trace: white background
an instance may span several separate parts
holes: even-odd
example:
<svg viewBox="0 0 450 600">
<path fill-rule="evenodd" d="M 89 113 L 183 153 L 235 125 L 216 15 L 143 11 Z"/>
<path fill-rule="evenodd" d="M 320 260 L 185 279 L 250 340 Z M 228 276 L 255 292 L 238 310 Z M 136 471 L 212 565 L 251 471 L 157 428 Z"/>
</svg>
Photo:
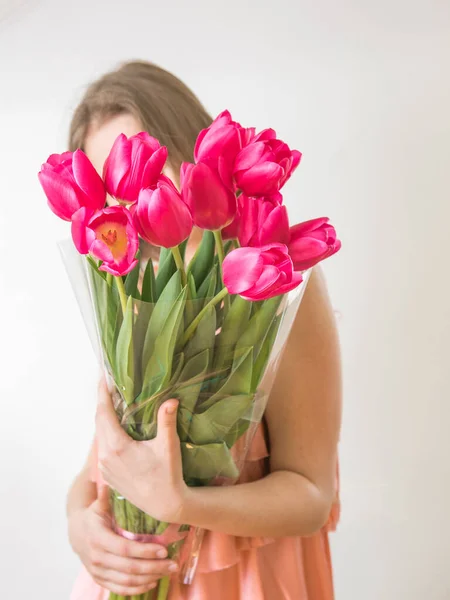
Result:
<svg viewBox="0 0 450 600">
<path fill-rule="evenodd" d="M 0 453 L 1 468 L 0 555 L 3 597 L 65 600 L 79 566 L 67 543 L 64 505 L 67 486 L 84 459 L 92 433 L 97 369 L 78 310 L 55 245 L 68 231 L 47 209 L 35 175 L 48 153 L 64 150 L 69 119 L 85 84 L 125 58 L 150 59 L 175 72 L 192 87 L 213 114 L 228 107 L 239 121 L 261 127 L 272 126 L 293 146 L 303 150 L 304 160 L 288 189 L 287 200 L 294 221 L 325 214 L 331 217 L 343 241 L 343 251 L 325 266 L 334 304 L 339 315 L 345 379 L 345 409 L 341 448 L 343 517 L 333 541 L 337 600 L 442 600 L 450 598 L 449 340 L 450 336 L 449 232 L 450 202 L 450 3 L 446 0 L 313 0 L 139 1 L 0 0 L 0 300 L 1 304 Z"/>
</svg>

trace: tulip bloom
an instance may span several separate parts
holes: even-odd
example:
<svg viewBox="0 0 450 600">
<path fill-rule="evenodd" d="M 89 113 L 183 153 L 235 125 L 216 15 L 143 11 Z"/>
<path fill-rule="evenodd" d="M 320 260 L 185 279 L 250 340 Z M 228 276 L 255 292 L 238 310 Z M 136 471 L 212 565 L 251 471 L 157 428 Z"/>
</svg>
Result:
<svg viewBox="0 0 450 600">
<path fill-rule="evenodd" d="M 192 230 L 193 224 L 192 217 L 189 209 L 174 186 L 166 181 L 161 180 L 154 189 L 148 188 L 141 190 L 137 202 L 132 208 L 134 223 L 141 237 L 150 244 L 167 248 L 171 248 L 178 245 L 188 238 Z"/>
<path fill-rule="evenodd" d="M 197 164 L 183 163 L 181 170 L 182 198 L 189 208 L 195 225 L 203 229 L 212 230 L 219 230 L 231 223 L 235 216 L 237 208 L 236 195 L 223 182 L 218 173 L 206 164 L 202 163 Z"/>
<path fill-rule="evenodd" d="M 86 209 L 82 208 L 75 214 L 72 220 L 72 236 L 76 247 L 81 254 L 90 254 L 103 262 L 99 269 L 115 276 L 122 276 L 128 274 L 137 264 L 136 256 L 139 244 L 137 232 L 133 224 L 132 217 L 129 210 L 122 206 L 115 206 L 106 208 L 94 214 Z"/>
<path fill-rule="evenodd" d="M 238 248 L 227 255 L 223 263 L 223 281 L 230 294 L 238 294 L 245 299 L 253 301 L 265 300 L 275 296 L 287 293 L 299 285 L 302 281 L 302 274 L 294 271 L 292 261 L 289 256 L 287 247 L 282 244 L 270 244 L 260 248 Z"/>
<path fill-rule="evenodd" d="M 135 202 L 141 189 L 155 186 L 160 176 L 168 155 L 167 148 L 161 146 L 157 140 L 144 131 L 128 138 L 123 133 L 118 136 L 104 165 L 103 174 L 107 191 L 112 196 L 120 201 L 129 202 Z"/>
<path fill-rule="evenodd" d="M 273 243 L 279 243 L 287 245 L 290 239 L 289 228 L 289 221 L 286 207 L 279 202 L 277 198 L 250 198 L 242 194 L 238 199 L 240 219 L 240 225 L 238 237 L 241 246 L 258 247 Z"/>
<path fill-rule="evenodd" d="M 329 218 L 319 218 L 298 224 L 290 228 L 290 240 L 288 245 L 290 254 L 296 271 L 303 271 L 312 267 L 319 262 L 336 253 L 341 247 L 341 242 L 337 238 L 335 228 L 328 222 Z"/>
<path fill-rule="evenodd" d="M 207 164 L 213 169 L 219 172 L 223 180 L 231 187 L 232 185 L 233 168 L 236 157 L 240 151 L 250 140 L 254 136 L 255 128 L 246 129 L 233 120 L 229 111 L 224 111 L 214 120 L 210 127 L 201 131 L 197 139 L 194 152 L 195 163 L 203 162 Z"/>
<path fill-rule="evenodd" d="M 237 187 L 249 196 L 270 196 L 279 191 L 289 178 L 300 162 L 301 154 L 298 150 L 290 150 L 289 146 L 277 138 L 274 130 L 268 129 L 255 136 L 248 145 L 241 150 L 236 159 L 234 167 L 234 174 Z"/>
<path fill-rule="evenodd" d="M 61 219 L 70 221 L 74 213 L 83 207 L 95 211 L 104 207 L 106 199 L 106 191 L 102 180 L 85 154 L 80 149 L 73 152 L 67 152 L 60 154 L 52 154 L 42 166 L 38 176 L 40 182 L 47 197 L 50 209 Z"/>
</svg>

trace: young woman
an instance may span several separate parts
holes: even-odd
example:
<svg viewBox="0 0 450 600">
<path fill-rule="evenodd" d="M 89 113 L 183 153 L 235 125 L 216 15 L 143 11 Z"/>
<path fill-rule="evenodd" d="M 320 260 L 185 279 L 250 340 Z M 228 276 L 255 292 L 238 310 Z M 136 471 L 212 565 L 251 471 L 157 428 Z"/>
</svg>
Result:
<svg viewBox="0 0 450 600">
<path fill-rule="evenodd" d="M 73 591 L 72 600 L 107 600 L 109 591 L 128 596 L 145 592 L 155 586 L 159 578 L 176 571 L 163 547 L 124 539 L 112 530 L 105 488 L 97 486 L 92 474 L 99 458 L 103 476 L 109 484 L 119 486 L 125 496 L 151 514 L 164 514 L 166 520 L 187 523 L 207 529 L 194 582 L 191 586 L 182 586 L 173 578 L 170 600 L 332 600 L 333 591 L 328 532 L 335 527 L 339 511 L 337 469 L 337 450 L 341 410 L 340 358 L 335 323 L 321 270 L 315 269 L 310 279 L 286 348 L 266 411 L 264 422 L 255 438 L 239 484 L 231 487 L 188 489 L 182 479 L 179 443 L 176 432 L 176 401 L 164 403 L 159 414 L 158 436 L 151 449 L 128 438 L 118 425 L 106 386 L 101 384 L 97 423 L 98 457 L 95 445 L 84 468 L 75 480 L 68 497 L 69 540 L 85 567 Z M 168 148 L 170 165 L 167 172 L 176 182 L 181 162 L 193 160 L 193 149 L 197 134 L 211 123 L 211 119 L 194 94 L 173 75 L 149 63 L 133 61 L 108 74 L 90 86 L 74 114 L 70 135 L 70 149 L 83 148 L 100 173 L 115 138 L 122 132 L 128 136 L 146 130 Z M 199 240 L 195 231 L 189 240 L 188 253 L 192 253 Z M 149 493 L 149 489 L 159 489 L 158 496 Z M 142 248 L 150 254 L 152 248 Z"/>
</svg>

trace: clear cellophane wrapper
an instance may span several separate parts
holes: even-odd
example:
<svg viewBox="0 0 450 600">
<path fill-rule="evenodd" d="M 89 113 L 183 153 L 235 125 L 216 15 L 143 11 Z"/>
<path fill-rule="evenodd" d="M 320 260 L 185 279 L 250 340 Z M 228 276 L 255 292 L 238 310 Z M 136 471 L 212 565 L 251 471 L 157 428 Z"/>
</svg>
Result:
<svg viewBox="0 0 450 600">
<path fill-rule="evenodd" d="M 162 403 L 172 397 L 179 400 L 177 429 L 181 445 L 184 479 L 189 486 L 211 486 L 232 485 L 239 481 L 255 433 L 262 420 L 281 356 L 310 274 L 305 274 L 303 283 L 289 294 L 262 302 L 249 302 L 236 295 L 204 311 L 213 293 L 197 299 L 173 275 L 165 287 L 158 289 L 158 279 L 152 281 L 154 302 L 143 301 L 137 276 L 126 278 L 127 306 L 125 311 L 116 288 L 109 279 L 67 242 L 59 245 L 92 342 L 106 373 L 119 421 L 128 434 L 135 440 L 150 440 L 157 435 L 157 412 Z M 112 489 L 111 504 L 116 531 L 121 535 L 144 542 L 151 541 L 166 545 L 171 558 L 179 562 L 181 582 L 188 584 L 193 581 L 204 531 L 184 524 L 163 523 L 142 512 Z M 202 310 L 204 315 L 192 336 L 186 341 L 185 331 Z M 150 594 L 140 597 L 144 600 L 152 598 Z"/>
</svg>

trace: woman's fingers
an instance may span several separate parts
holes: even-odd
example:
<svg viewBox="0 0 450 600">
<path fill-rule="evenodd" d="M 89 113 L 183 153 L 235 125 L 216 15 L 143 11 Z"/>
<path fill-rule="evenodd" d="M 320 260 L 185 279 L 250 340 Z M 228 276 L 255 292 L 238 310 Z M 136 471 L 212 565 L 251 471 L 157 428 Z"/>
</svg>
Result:
<svg viewBox="0 0 450 600">
<path fill-rule="evenodd" d="M 151 589 L 156 588 L 157 582 L 151 584 L 136 586 L 129 586 L 129 587 L 106 580 L 99 577 L 94 579 L 100 586 L 120 596 L 136 596 L 140 594 L 144 594 Z"/>
<path fill-rule="evenodd" d="M 101 557 L 99 567 L 118 572 L 129 576 L 140 577 L 150 576 L 159 578 L 174 572 L 178 569 L 176 564 L 169 560 L 150 560 L 122 557 L 108 553 L 104 553 Z"/>
<path fill-rule="evenodd" d="M 150 543 L 145 543 L 129 540 L 118 535 L 112 531 L 105 528 L 101 532 L 97 541 L 97 545 L 102 549 L 111 554 L 121 557 L 144 559 L 159 559 L 167 557 L 167 551 L 164 546 Z"/>
<path fill-rule="evenodd" d="M 91 574 L 97 579 L 101 579 L 105 581 L 108 581 L 116 585 L 120 585 L 124 587 L 132 587 L 149 586 L 158 581 L 162 577 L 150 574 L 142 575 L 137 575 L 106 568 L 104 567 L 94 567 Z"/>
</svg>

